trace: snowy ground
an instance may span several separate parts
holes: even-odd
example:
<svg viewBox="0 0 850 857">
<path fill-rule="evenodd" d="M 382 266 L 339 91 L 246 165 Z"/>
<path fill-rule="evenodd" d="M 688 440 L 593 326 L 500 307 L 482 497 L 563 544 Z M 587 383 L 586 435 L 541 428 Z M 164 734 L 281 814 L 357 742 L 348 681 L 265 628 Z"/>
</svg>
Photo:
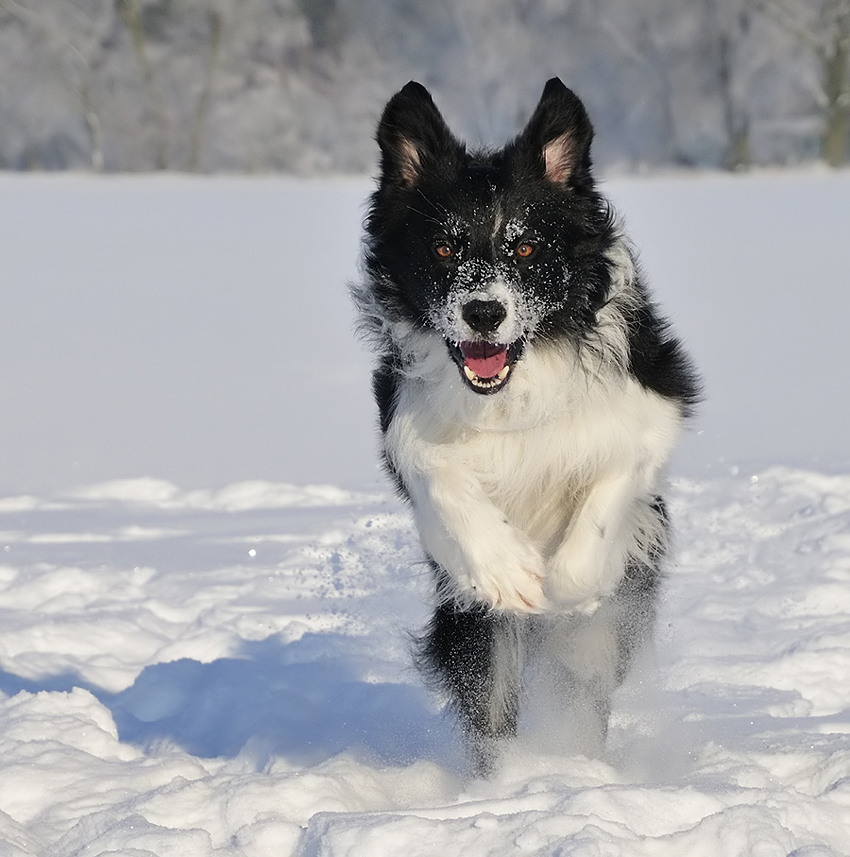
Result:
<svg viewBox="0 0 850 857">
<path fill-rule="evenodd" d="M 612 184 L 656 284 L 707 376 L 710 398 L 672 473 L 671 497 L 678 540 L 655 644 L 617 697 L 608 754 L 603 760 L 541 750 L 548 740 L 529 729 L 490 782 L 470 780 L 456 736 L 410 668 L 405 634 L 425 617 L 428 585 L 409 520 L 374 472 L 366 358 L 352 342 L 342 282 L 352 275 L 363 182 L 328 183 L 3 177 L 0 341 L 4 416 L 0 442 L 0 855 L 298 855 L 302 857 L 467 854 L 819 857 L 850 854 L 850 482 L 847 464 L 846 319 L 850 175 L 622 179 Z"/>
</svg>

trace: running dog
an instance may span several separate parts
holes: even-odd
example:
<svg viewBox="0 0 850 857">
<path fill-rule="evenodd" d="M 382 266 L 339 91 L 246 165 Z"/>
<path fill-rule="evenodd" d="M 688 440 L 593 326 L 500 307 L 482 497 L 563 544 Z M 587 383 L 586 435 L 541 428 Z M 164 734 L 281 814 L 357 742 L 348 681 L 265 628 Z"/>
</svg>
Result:
<svg viewBox="0 0 850 857">
<path fill-rule="evenodd" d="M 604 742 L 612 693 L 622 680 L 638 646 L 651 630 L 668 537 L 668 521 L 659 491 L 660 473 L 698 396 L 696 376 L 683 349 L 651 302 L 633 252 L 613 211 L 594 183 L 590 153 L 593 128 L 581 100 L 557 78 L 550 80 L 526 128 L 500 151 L 470 151 L 451 133 L 425 87 L 411 81 L 388 102 L 379 124 L 380 176 L 366 221 L 364 277 L 353 289 L 361 321 L 379 356 L 373 380 L 386 468 L 409 503 L 436 582 L 436 613 L 420 641 L 419 662 L 449 698 L 469 739 L 480 771 L 492 769 L 500 741 L 515 734 L 526 665 L 536 659 L 547 664 L 591 716 Z"/>
</svg>

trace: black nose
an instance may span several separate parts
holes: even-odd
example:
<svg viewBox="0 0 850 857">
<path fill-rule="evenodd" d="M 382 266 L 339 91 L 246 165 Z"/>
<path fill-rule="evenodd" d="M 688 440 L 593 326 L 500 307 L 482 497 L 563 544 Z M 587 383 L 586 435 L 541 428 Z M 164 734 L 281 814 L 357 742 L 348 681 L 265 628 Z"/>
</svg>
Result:
<svg viewBox="0 0 850 857">
<path fill-rule="evenodd" d="M 462 307 L 462 317 L 472 330 L 483 335 L 494 332 L 505 318 L 507 314 L 505 307 L 498 300 L 487 300 L 473 299 Z"/>
</svg>

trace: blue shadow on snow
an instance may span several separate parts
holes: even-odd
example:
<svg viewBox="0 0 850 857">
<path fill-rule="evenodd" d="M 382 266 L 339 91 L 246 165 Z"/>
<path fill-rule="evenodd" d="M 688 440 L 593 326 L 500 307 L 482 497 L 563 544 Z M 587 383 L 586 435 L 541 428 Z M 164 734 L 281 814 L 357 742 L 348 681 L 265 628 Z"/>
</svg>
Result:
<svg viewBox="0 0 850 857">
<path fill-rule="evenodd" d="M 456 738 L 446 720 L 430 708 L 425 690 L 418 685 L 366 681 L 355 676 L 349 663 L 327 654 L 329 642 L 336 649 L 354 645 L 354 640 L 331 634 L 307 635 L 297 642 L 286 644 L 276 637 L 245 643 L 239 657 L 223 658 L 205 664 L 189 658 L 147 666 L 130 687 L 114 695 L 69 673 L 31 681 L 0 670 L 0 691 L 11 696 L 21 691 L 69 691 L 75 687 L 84 687 L 112 712 L 121 741 L 148 748 L 161 742 L 171 742 L 199 757 L 234 757 L 248 742 L 265 756 L 280 755 L 297 764 L 314 764 L 347 749 L 360 749 L 389 764 L 406 764 L 420 758 L 444 758 Z"/>
</svg>

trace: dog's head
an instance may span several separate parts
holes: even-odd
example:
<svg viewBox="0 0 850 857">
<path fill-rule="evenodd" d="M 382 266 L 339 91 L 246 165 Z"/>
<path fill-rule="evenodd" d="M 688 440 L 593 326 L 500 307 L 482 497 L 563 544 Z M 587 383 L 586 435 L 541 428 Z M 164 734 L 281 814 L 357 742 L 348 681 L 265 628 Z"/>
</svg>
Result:
<svg viewBox="0 0 850 857">
<path fill-rule="evenodd" d="M 590 147 L 593 131 L 586 111 L 578 97 L 557 79 L 551 79 L 526 128 L 500 152 L 471 152 L 451 133 L 425 87 L 409 82 L 386 106 L 376 134 L 382 155 L 380 179 L 368 218 L 366 263 L 373 299 L 383 321 L 405 329 L 429 330 L 441 336 L 466 385 L 477 394 L 495 394 L 504 387 L 528 343 L 557 334 L 582 336 L 604 298 L 609 279 L 604 252 L 610 246 L 612 229 L 609 211 L 595 188 L 591 171 Z"/>
</svg>

